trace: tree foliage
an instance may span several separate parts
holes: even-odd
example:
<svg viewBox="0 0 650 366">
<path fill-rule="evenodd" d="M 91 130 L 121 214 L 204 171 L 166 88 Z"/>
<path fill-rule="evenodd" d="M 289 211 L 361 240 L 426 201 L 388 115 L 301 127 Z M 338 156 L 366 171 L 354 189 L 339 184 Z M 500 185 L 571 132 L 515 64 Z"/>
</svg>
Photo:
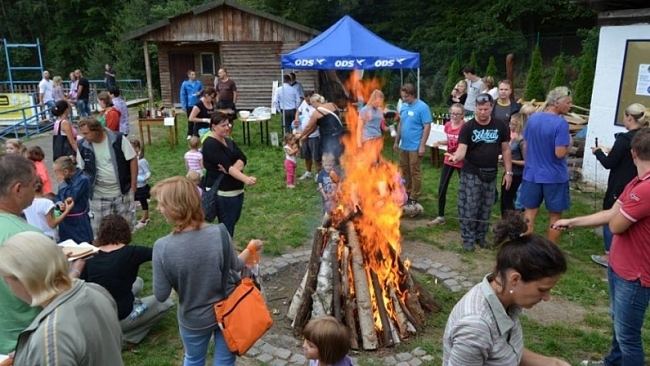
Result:
<svg viewBox="0 0 650 366">
<path fill-rule="evenodd" d="M 507 54 L 514 53 L 519 64 L 517 70 L 525 69 L 535 36 L 539 33 L 542 38 L 551 34 L 575 35 L 578 29 L 595 26 L 595 17 L 593 13 L 566 0 L 478 0 L 470 2 L 451 2 L 442 0 L 237 0 L 245 5 L 323 31 L 347 13 L 381 37 L 397 46 L 421 53 L 421 72 L 424 97 L 431 104 L 441 100 L 449 74 L 447 66 L 452 64 L 454 58 L 461 60 L 473 53 L 479 69 L 486 67 L 485 61 L 492 55 L 499 66 Z M 79 0 L 0 0 L 0 35 L 13 43 L 32 43 L 38 38 L 43 46 L 44 65 L 54 74 L 64 76 L 75 68 L 82 68 L 90 78 L 102 78 L 101 67 L 106 62 L 113 63 L 119 78 L 144 78 L 144 67 L 141 41 L 122 41 L 123 34 L 214 0 L 114 0 L 107 2 L 91 2 Z M 34 54 L 16 49 L 12 56 L 13 64 L 35 64 Z M 152 73 L 157 76 L 156 47 L 151 47 Z M 4 57 L 0 57 L 0 81 L 7 78 Z M 21 76 L 23 80 L 38 79 L 39 75 Z"/>
<path fill-rule="evenodd" d="M 583 44 L 583 53 L 579 60 L 580 60 L 580 67 L 578 79 L 575 84 L 573 102 L 574 104 L 582 107 L 589 108 L 590 106 L 593 87 L 593 82 L 595 75 L 595 63 L 598 45 L 598 38 L 597 33 L 592 31 L 587 33 Z"/>
<path fill-rule="evenodd" d="M 460 71 L 461 67 L 459 62 L 457 58 L 454 58 L 453 61 L 449 67 L 448 72 L 447 79 L 445 83 L 445 86 L 442 93 L 442 100 L 446 100 L 456 84 L 460 78 Z"/>
<path fill-rule="evenodd" d="M 500 80 L 494 56 L 490 56 L 489 59 L 485 74 L 485 76 L 490 76 L 494 78 L 496 84 L 499 80 Z"/>
<path fill-rule="evenodd" d="M 564 57 L 565 56 L 561 55 L 556 57 L 555 61 L 553 78 L 552 78 L 548 89 L 551 90 L 559 86 L 567 86 L 566 79 Z"/>
<path fill-rule="evenodd" d="M 474 70 L 474 74 L 479 75 L 481 75 L 482 74 L 479 68 L 477 60 L 476 52 L 474 51 L 472 51 L 470 57 L 470 59 L 467 65 L 471 66 Z"/>
<path fill-rule="evenodd" d="M 533 99 L 540 101 L 545 100 L 546 93 L 545 84 L 542 75 L 543 62 L 540 47 L 536 46 L 534 50 L 528 75 L 526 82 L 526 86 L 524 94 L 524 98 L 529 101 Z"/>
</svg>

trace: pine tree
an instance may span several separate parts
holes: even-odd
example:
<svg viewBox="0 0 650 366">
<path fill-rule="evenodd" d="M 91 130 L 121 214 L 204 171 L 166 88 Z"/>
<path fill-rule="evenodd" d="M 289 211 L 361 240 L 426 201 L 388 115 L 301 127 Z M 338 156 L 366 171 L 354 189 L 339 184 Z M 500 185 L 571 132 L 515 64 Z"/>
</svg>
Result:
<svg viewBox="0 0 650 366">
<path fill-rule="evenodd" d="M 461 78 L 460 64 L 457 58 L 454 59 L 449 68 L 448 73 L 447 79 L 442 93 L 443 101 L 446 101 L 449 95 L 456 84 Z"/>
<path fill-rule="evenodd" d="M 540 101 L 546 100 L 545 99 L 546 92 L 542 78 L 542 70 L 543 64 L 542 57 L 539 45 L 537 45 L 533 53 L 530 68 L 528 73 L 524 95 L 525 100 L 529 101 L 533 99 Z"/>
<path fill-rule="evenodd" d="M 593 82 L 595 75 L 595 50 L 590 47 L 585 47 L 580 60 L 580 73 L 576 82 L 574 91 L 573 92 L 573 104 L 586 108 L 590 107 L 593 86 Z"/>
<path fill-rule="evenodd" d="M 487 68 L 485 74 L 485 76 L 490 76 L 494 78 L 496 84 L 500 79 L 498 75 L 497 76 L 498 72 L 495 60 L 493 56 L 490 56 Z"/>
<path fill-rule="evenodd" d="M 555 60 L 554 74 L 549 87 L 549 91 L 559 86 L 566 86 L 566 78 L 565 71 L 564 56 L 560 54 Z"/>
<path fill-rule="evenodd" d="M 469 65 L 470 66 L 474 68 L 475 74 L 476 75 L 481 75 L 480 71 L 479 71 L 477 59 L 475 51 L 472 51 L 470 58 Z"/>
</svg>

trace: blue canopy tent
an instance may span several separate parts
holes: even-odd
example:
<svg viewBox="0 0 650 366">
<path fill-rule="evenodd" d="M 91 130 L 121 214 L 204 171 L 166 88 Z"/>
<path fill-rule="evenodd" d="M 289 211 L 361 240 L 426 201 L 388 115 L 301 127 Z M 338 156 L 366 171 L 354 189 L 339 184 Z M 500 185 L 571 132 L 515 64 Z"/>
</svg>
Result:
<svg viewBox="0 0 650 366">
<path fill-rule="evenodd" d="M 282 69 L 351 70 L 404 69 L 417 69 L 417 89 L 419 98 L 420 70 L 420 57 L 419 53 L 404 50 L 387 42 L 360 24 L 351 17 L 346 15 L 336 23 L 311 41 L 290 53 L 281 55 Z"/>
</svg>

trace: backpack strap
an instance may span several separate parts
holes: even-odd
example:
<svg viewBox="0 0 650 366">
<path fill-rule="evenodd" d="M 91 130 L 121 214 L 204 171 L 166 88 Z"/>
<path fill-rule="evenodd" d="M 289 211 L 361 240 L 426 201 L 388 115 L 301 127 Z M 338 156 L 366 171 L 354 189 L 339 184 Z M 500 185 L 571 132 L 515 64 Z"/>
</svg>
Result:
<svg viewBox="0 0 650 366">
<path fill-rule="evenodd" d="M 230 239 L 228 232 L 224 224 L 222 223 L 217 225 L 220 231 L 221 242 L 222 248 L 222 257 L 223 263 L 222 267 L 221 276 L 222 281 L 221 283 L 221 287 L 224 293 L 224 299 L 228 297 L 227 288 L 230 275 L 231 252 L 232 252 L 231 248 Z"/>
<path fill-rule="evenodd" d="M 328 109 L 319 106 L 317 109 L 318 110 L 323 114 L 330 114 L 334 116 L 337 120 L 341 126 L 343 126 L 342 122 L 338 115 Z M 322 112 L 327 112 L 325 113 Z"/>
</svg>

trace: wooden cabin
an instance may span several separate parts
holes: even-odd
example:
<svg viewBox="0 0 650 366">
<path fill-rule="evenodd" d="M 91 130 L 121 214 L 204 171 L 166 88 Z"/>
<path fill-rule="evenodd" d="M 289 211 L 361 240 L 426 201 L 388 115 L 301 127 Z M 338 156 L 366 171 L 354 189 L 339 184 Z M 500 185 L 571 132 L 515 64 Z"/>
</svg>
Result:
<svg viewBox="0 0 650 366">
<path fill-rule="evenodd" d="M 187 69 L 194 69 L 199 80 L 206 86 L 213 85 L 215 76 L 220 68 L 225 68 L 230 79 L 235 81 L 238 91 L 237 109 L 250 109 L 260 106 L 270 107 L 272 99 L 272 83 L 277 80 L 281 83 L 281 55 L 290 52 L 304 44 L 320 33 L 316 30 L 245 6 L 231 0 L 219 0 L 133 31 L 122 38 L 126 40 L 139 40 L 156 44 L 158 48 L 159 74 L 162 100 L 165 105 L 180 105 L 180 85 L 187 77 Z M 296 70 L 297 80 L 303 84 L 305 90 L 315 89 L 317 78 L 317 72 Z"/>
</svg>

